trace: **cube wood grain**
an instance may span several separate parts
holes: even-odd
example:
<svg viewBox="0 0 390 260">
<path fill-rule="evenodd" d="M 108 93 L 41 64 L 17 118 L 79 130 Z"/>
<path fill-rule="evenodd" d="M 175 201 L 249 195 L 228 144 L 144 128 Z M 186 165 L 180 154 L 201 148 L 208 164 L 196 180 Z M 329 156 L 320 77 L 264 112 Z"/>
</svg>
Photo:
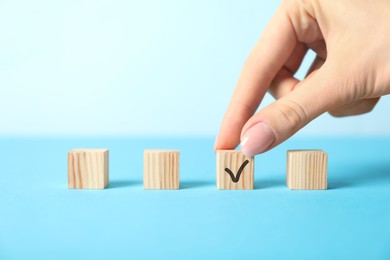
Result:
<svg viewBox="0 0 390 260">
<path fill-rule="evenodd" d="M 288 150 L 287 153 L 287 171 L 286 175 L 287 185 L 289 189 L 296 190 L 327 190 L 327 171 L 328 157 L 327 153 L 321 150 Z"/>
<path fill-rule="evenodd" d="M 109 183 L 109 153 L 108 149 L 74 149 L 68 153 L 68 188 L 73 189 L 104 189 Z"/>
<path fill-rule="evenodd" d="M 233 150 L 218 150 L 216 153 L 216 176 L 217 188 L 223 190 L 250 190 L 254 188 L 254 157 L 247 157 L 239 151 Z"/>
<path fill-rule="evenodd" d="M 156 189 L 169 190 L 179 189 L 180 175 L 179 171 L 180 163 L 180 155 L 179 151 L 171 150 L 144 150 L 144 190 Z"/>
</svg>

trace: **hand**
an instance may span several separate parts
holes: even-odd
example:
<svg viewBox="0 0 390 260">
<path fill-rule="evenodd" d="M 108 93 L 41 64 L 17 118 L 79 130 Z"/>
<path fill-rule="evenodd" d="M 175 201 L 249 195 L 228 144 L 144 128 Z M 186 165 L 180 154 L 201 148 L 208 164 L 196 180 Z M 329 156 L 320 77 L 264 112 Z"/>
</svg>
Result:
<svg viewBox="0 0 390 260">
<path fill-rule="evenodd" d="M 381 96 L 390 93 L 390 1 L 386 0 L 321 0 L 287 0 L 282 3 L 249 56 L 242 70 L 234 93 L 224 117 L 215 145 L 215 149 L 233 149 L 241 142 L 241 149 L 244 154 L 251 156 L 270 150 L 287 139 L 315 118 L 326 112 L 336 116 L 347 116 L 361 114 L 371 111 Z M 317 55 L 305 79 L 300 82 L 293 77 L 299 67 L 307 50 L 312 49 Z M 278 100 L 255 114 L 267 90 Z"/>
</svg>

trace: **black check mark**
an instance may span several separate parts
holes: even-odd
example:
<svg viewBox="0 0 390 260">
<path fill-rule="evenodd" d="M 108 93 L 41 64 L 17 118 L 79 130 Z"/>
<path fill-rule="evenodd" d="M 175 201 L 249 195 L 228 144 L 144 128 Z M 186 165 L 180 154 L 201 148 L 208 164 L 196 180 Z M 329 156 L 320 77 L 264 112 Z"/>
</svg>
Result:
<svg viewBox="0 0 390 260">
<path fill-rule="evenodd" d="M 245 160 L 241 166 L 240 167 L 238 171 L 236 176 L 235 177 L 233 173 L 230 169 L 226 168 L 225 169 L 225 170 L 229 175 L 234 183 L 237 183 L 239 180 L 243 170 L 244 170 L 245 166 L 249 163 L 249 160 Z"/>
</svg>

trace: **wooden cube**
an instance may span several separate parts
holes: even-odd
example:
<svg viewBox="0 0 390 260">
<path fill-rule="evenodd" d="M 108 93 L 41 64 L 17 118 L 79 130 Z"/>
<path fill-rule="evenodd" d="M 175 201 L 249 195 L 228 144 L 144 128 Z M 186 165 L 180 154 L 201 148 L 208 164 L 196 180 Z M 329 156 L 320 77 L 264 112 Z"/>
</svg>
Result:
<svg viewBox="0 0 390 260">
<path fill-rule="evenodd" d="M 247 157 L 239 151 L 233 150 L 218 150 L 216 153 L 216 170 L 217 188 L 224 190 L 226 189 L 231 190 L 249 190 L 254 188 L 254 157 Z"/>
<path fill-rule="evenodd" d="M 109 153 L 108 149 L 74 149 L 68 153 L 68 188 L 73 189 L 104 189 L 109 183 Z"/>
<path fill-rule="evenodd" d="M 288 188 L 294 190 L 323 190 L 327 189 L 327 165 L 328 157 L 327 153 L 321 150 L 288 150 L 287 153 L 287 176 L 286 176 Z"/>
<path fill-rule="evenodd" d="M 144 150 L 144 189 L 161 189 L 165 190 L 170 189 L 179 189 L 179 159 L 180 155 L 179 151 L 167 150 Z"/>
</svg>

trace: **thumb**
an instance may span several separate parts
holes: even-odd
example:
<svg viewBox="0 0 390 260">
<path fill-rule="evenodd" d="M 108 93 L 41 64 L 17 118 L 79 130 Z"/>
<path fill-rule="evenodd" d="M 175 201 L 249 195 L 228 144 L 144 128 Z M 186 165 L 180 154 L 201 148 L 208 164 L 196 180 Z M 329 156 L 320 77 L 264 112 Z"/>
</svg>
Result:
<svg viewBox="0 0 390 260">
<path fill-rule="evenodd" d="M 241 150 L 247 156 L 252 156 L 269 150 L 286 140 L 303 127 L 315 118 L 334 107 L 339 101 L 336 93 L 332 90 L 330 81 L 331 77 L 328 77 L 324 67 L 323 67 L 309 77 L 298 83 L 291 92 L 260 111 L 247 121 L 241 132 Z"/>
</svg>

